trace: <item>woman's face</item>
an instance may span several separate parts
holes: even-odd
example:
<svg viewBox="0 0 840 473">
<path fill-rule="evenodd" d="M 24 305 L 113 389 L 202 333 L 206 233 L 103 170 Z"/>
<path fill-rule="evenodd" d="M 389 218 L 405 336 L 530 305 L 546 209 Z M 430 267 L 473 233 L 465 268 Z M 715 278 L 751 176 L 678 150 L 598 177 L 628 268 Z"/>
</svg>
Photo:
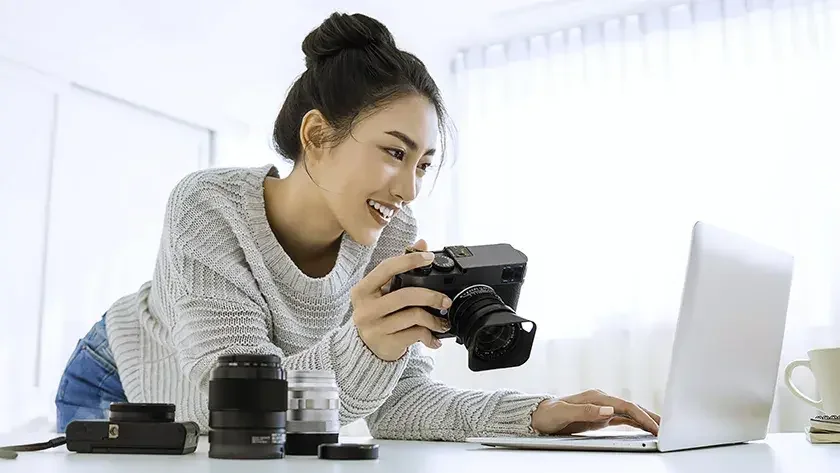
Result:
<svg viewBox="0 0 840 473">
<path fill-rule="evenodd" d="M 392 102 L 354 124 L 352 131 L 340 144 L 323 147 L 316 150 L 316 159 L 307 161 L 310 173 L 319 187 L 329 208 L 340 225 L 351 238 L 363 245 L 374 244 L 385 226 L 408 203 L 415 200 L 427 171 L 431 177 L 438 131 L 438 119 L 434 106 L 425 98 L 418 95 L 411 95 Z"/>
</svg>

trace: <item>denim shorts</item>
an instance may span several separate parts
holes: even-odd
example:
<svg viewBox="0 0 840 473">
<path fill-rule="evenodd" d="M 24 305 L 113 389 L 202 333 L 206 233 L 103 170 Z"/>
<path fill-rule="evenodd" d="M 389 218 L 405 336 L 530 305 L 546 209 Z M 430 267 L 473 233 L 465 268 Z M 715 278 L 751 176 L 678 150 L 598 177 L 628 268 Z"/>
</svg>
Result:
<svg viewBox="0 0 840 473">
<path fill-rule="evenodd" d="M 95 323 L 85 337 L 80 340 L 71 355 L 60 380 L 55 401 L 57 412 L 57 433 L 64 433 L 67 424 L 74 420 L 108 419 L 111 402 L 127 402 L 112 353 L 108 344 L 105 325 L 105 315 Z"/>
</svg>

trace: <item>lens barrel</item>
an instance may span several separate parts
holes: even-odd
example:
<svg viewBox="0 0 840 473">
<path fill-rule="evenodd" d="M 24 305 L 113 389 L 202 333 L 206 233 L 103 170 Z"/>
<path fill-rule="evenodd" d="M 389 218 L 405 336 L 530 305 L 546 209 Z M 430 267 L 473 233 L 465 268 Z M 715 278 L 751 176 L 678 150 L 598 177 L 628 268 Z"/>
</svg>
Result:
<svg viewBox="0 0 840 473">
<path fill-rule="evenodd" d="M 322 444 L 338 443 L 340 426 L 339 413 L 340 401 L 336 378 L 333 371 L 325 370 L 289 370 L 288 375 L 288 398 L 286 453 L 290 455 L 318 455 L 318 447 Z"/>
<path fill-rule="evenodd" d="M 448 317 L 451 324 L 453 333 L 458 337 L 476 358 L 488 362 L 503 358 L 515 347 L 521 331 L 520 323 L 510 323 L 499 325 L 489 325 L 488 321 L 494 316 L 505 315 L 515 316 L 514 310 L 508 307 L 490 286 L 484 285 L 474 285 L 463 290 L 453 298 L 452 305 L 448 313 Z"/>
<path fill-rule="evenodd" d="M 286 417 L 288 402 L 288 382 L 279 357 L 274 355 L 226 355 L 220 357 L 211 375 L 209 390 L 209 439 L 210 443 L 209 456 L 213 458 L 244 459 L 275 459 L 285 457 L 286 431 Z"/>
</svg>

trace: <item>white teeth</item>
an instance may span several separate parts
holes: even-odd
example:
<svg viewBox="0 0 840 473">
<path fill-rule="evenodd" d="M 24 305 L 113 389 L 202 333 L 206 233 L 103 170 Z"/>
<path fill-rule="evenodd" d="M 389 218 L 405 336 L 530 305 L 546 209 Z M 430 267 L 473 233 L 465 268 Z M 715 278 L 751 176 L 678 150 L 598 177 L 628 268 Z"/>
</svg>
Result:
<svg viewBox="0 0 840 473">
<path fill-rule="evenodd" d="M 387 220 L 391 218 L 395 212 L 395 210 L 388 207 L 372 200 L 368 200 L 367 202 L 369 206 L 377 210 L 382 217 Z"/>
</svg>

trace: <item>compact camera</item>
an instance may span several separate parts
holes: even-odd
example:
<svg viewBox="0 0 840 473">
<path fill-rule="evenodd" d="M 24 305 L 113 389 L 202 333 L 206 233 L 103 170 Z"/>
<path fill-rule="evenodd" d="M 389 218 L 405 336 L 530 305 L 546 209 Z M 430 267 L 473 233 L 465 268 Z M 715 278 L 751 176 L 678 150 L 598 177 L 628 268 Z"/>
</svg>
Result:
<svg viewBox="0 0 840 473">
<path fill-rule="evenodd" d="M 175 405 L 169 404 L 111 403 L 109 419 L 97 420 L 73 420 L 66 427 L 66 448 L 70 451 L 81 453 L 165 454 L 178 455 L 193 453 L 196 449 L 200 433 L 199 425 L 194 422 L 175 422 Z"/>
<path fill-rule="evenodd" d="M 470 246 L 446 246 L 443 250 L 433 251 L 435 258 L 429 265 L 411 270 L 394 277 L 390 287 L 391 291 L 406 287 L 423 287 L 446 294 L 452 301 L 451 307 L 443 313 L 436 308 L 424 307 L 427 311 L 439 317 L 447 318 L 451 327 L 445 334 L 435 334 L 439 338 L 454 338 L 468 350 L 468 366 L 472 372 L 520 366 L 529 359 L 536 332 L 536 323 L 516 315 L 516 310 L 527 267 L 527 256 L 507 243 Z M 419 251 L 410 247 L 406 253 Z"/>
</svg>

